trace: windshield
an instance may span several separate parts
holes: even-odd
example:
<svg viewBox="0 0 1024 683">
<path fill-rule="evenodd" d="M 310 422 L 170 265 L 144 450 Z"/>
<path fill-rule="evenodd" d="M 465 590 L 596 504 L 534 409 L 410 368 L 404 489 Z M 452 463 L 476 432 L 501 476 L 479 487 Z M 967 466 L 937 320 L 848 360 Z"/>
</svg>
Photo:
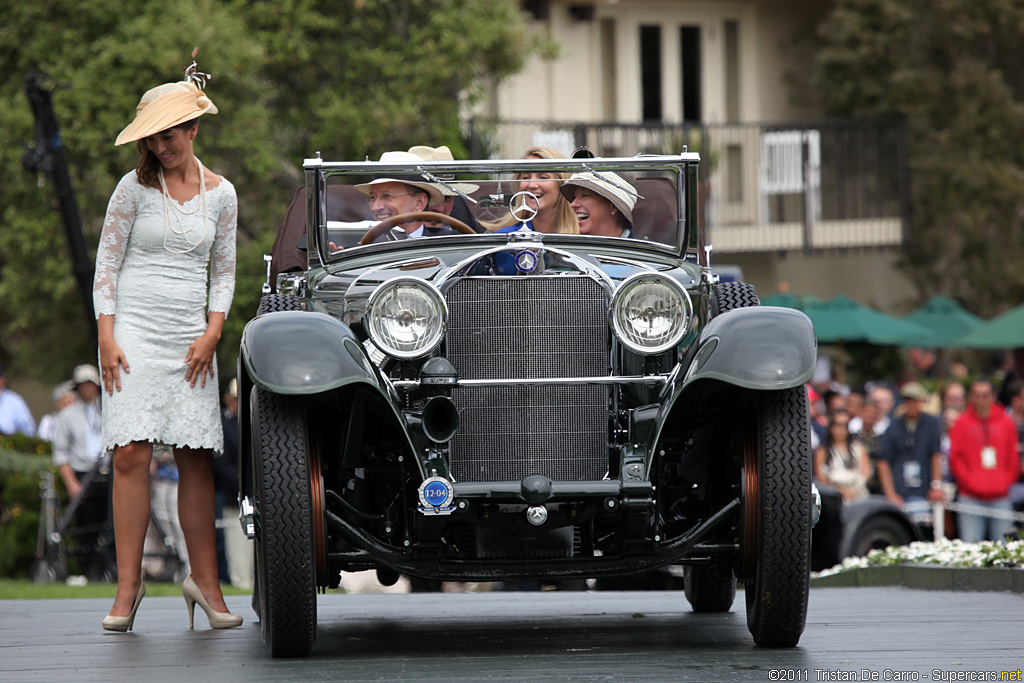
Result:
<svg viewBox="0 0 1024 683">
<path fill-rule="evenodd" d="M 322 164 L 310 173 L 307 189 L 316 191 L 317 218 L 310 227 L 319 232 L 320 253 L 326 262 L 345 256 L 344 252 L 407 239 L 457 238 L 469 240 L 526 230 L 560 238 L 606 238 L 636 240 L 678 251 L 682 246 L 686 224 L 685 189 L 689 179 L 680 157 L 668 157 L 674 164 L 667 164 L 662 156 L 659 163 L 638 159 L 616 160 L 520 160 L 513 162 L 459 162 L 399 168 L 380 164 Z"/>
</svg>

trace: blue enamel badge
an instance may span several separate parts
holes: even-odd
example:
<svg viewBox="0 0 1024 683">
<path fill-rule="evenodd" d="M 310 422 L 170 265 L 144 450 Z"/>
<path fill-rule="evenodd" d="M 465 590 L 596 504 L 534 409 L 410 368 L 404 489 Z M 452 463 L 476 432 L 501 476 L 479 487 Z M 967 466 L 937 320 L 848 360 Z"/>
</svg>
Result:
<svg viewBox="0 0 1024 683">
<path fill-rule="evenodd" d="M 537 255 L 532 252 L 524 250 L 517 253 L 515 257 L 515 263 L 516 267 L 520 272 L 527 273 L 531 273 L 536 269 L 538 261 Z"/>
<path fill-rule="evenodd" d="M 454 511 L 455 507 L 450 505 L 454 496 L 454 491 L 451 482 L 442 477 L 435 476 L 425 479 L 418 489 L 419 497 L 422 505 L 418 510 L 425 515 L 449 515 Z"/>
</svg>

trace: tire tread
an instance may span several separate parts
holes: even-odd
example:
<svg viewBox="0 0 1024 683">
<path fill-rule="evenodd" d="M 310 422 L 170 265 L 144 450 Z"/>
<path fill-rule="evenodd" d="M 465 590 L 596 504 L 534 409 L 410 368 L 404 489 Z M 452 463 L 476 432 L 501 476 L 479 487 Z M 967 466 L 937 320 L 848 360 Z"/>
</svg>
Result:
<svg viewBox="0 0 1024 683">
<path fill-rule="evenodd" d="M 795 647 L 805 627 L 810 581 L 810 507 L 811 475 L 810 442 L 805 389 L 800 386 L 782 391 L 766 392 L 762 413 L 763 439 L 760 518 L 759 531 L 761 539 L 755 580 L 746 586 L 748 626 L 758 647 Z"/>
<path fill-rule="evenodd" d="M 255 388 L 259 437 L 259 450 L 260 503 L 258 532 L 266 565 L 258 570 L 266 581 L 261 587 L 266 599 L 261 616 L 261 632 L 274 657 L 308 656 L 316 636 L 316 595 L 311 516 L 311 498 L 307 456 L 304 412 L 298 399 L 278 395 Z"/>
<path fill-rule="evenodd" d="M 760 305 L 755 286 L 745 282 L 725 282 L 716 285 L 715 294 L 719 314 L 735 309 Z"/>
<path fill-rule="evenodd" d="M 684 589 L 686 597 L 690 603 L 693 611 L 697 613 L 716 613 L 727 612 L 731 609 L 735 599 L 737 586 L 736 577 L 730 569 L 716 565 L 708 566 L 691 566 L 685 568 Z"/>
<path fill-rule="evenodd" d="M 258 308 L 257 315 L 261 315 L 272 312 L 285 311 L 293 311 L 302 310 L 302 303 L 299 298 L 291 294 L 271 293 L 261 297 Z"/>
</svg>

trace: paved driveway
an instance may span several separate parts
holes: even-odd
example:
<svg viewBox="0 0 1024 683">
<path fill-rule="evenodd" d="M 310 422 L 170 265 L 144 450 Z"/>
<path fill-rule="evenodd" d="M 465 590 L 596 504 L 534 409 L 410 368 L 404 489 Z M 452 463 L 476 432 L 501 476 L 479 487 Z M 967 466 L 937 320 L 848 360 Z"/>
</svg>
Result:
<svg viewBox="0 0 1024 683">
<path fill-rule="evenodd" d="M 691 613 L 681 592 L 407 594 L 403 595 L 328 595 L 319 597 L 319 638 L 310 659 L 272 661 L 263 645 L 247 597 L 228 597 L 229 607 L 247 618 L 242 628 L 226 631 L 188 630 L 184 602 L 177 598 L 145 598 L 132 634 L 104 634 L 99 625 L 109 600 L 0 601 L 0 682 L 177 681 L 415 681 L 419 683 L 459 681 L 799 681 L 861 680 L 862 673 L 877 680 L 937 680 L 963 680 L 982 672 L 1015 672 L 1024 665 L 1024 597 L 1015 594 L 924 591 L 890 588 L 813 588 L 807 628 L 799 647 L 789 650 L 755 649 L 746 628 L 742 593 L 730 614 L 700 615 Z"/>
</svg>

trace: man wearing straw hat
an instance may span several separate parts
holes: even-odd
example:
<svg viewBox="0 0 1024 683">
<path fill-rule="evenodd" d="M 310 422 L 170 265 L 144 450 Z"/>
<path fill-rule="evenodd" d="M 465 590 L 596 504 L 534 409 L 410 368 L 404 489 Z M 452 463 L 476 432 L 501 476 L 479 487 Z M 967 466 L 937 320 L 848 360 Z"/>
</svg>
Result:
<svg viewBox="0 0 1024 683">
<path fill-rule="evenodd" d="M 442 201 L 435 205 L 430 206 L 428 210 L 450 216 L 470 226 L 477 233 L 485 231 L 467 206 L 463 195 L 470 195 L 478 190 L 479 186 L 475 184 L 455 182 L 455 175 L 438 173 L 434 174 L 441 182 L 434 184 L 442 196 Z M 425 161 L 455 161 L 449 147 L 443 145 L 437 148 L 420 145 L 409 148 L 409 153 L 413 154 Z M 426 227 L 428 236 L 444 234 L 456 234 L 454 230 L 439 223 L 427 223 Z"/>
<path fill-rule="evenodd" d="M 377 177 L 367 183 L 356 185 L 357 189 L 367 196 L 373 219 L 378 222 L 403 214 L 421 212 L 442 203 L 444 198 L 441 192 L 435 184 L 423 181 L 418 175 L 390 174 L 392 175 Z M 419 164 L 423 159 L 409 152 L 393 151 L 384 153 L 380 158 L 380 163 L 403 163 Z M 419 220 L 400 225 L 408 237 L 418 237 L 427 236 L 424 223 Z"/>
</svg>

